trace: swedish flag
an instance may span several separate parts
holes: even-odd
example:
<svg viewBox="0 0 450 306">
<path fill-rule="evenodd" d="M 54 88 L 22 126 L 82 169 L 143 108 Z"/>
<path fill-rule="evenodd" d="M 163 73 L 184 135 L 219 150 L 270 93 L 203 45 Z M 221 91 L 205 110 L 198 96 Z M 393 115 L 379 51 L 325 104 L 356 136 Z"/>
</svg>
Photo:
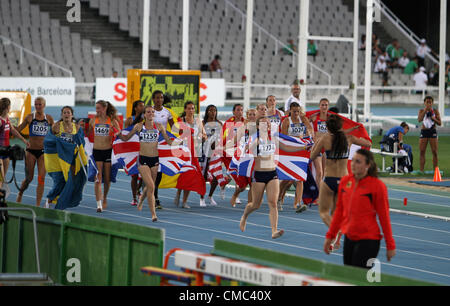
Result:
<svg viewBox="0 0 450 306">
<path fill-rule="evenodd" d="M 84 147 L 85 143 L 83 130 L 79 129 L 78 133 L 72 137 L 74 143 L 70 143 L 61 138 L 57 137 L 51 132 L 44 138 L 44 157 L 46 170 L 55 183 L 52 189 L 48 194 L 47 198 L 52 201 L 57 200 L 56 209 L 64 209 L 78 206 L 82 198 L 82 192 L 87 180 L 86 174 L 88 161 Z"/>
</svg>

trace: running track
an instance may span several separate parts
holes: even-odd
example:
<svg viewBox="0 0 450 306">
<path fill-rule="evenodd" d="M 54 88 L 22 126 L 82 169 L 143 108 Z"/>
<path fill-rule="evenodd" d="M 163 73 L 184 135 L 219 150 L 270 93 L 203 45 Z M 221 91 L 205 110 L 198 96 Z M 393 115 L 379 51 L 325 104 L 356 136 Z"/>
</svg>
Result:
<svg viewBox="0 0 450 306">
<path fill-rule="evenodd" d="M 267 201 L 264 202 L 259 210 L 250 215 L 245 233 L 239 230 L 239 221 L 244 209 L 244 203 L 233 208 L 228 204 L 234 188 L 226 188 L 226 200 L 221 200 L 218 188 L 214 197 L 219 206 L 199 207 L 199 196 L 192 192 L 187 203 L 191 206 L 189 210 L 178 208 L 173 204 L 176 189 L 160 189 L 159 196 L 164 210 L 157 210 L 158 222 L 153 224 L 146 200 L 142 212 L 130 205 L 131 197 L 130 179 L 122 172 L 118 172 L 117 183 L 111 185 L 109 194 L 108 209 L 101 214 L 96 213 L 96 207 L 93 183 L 88 182 L 84 190 L 82 202 L 79 206 L 69 210 L 77 213 L 153 227 L 157 227 L 165 230 L 165 252 L 176 247 L 188 250 L 210 253 L 216 238 L 297 255 L 342 265 L 342 249 L 330 255 L 323 254 L 322 248 L 326 229 L 318 214 L 317 207 L 313 207 L 302 214 L 296 214 L 292 207 L 293 198 L 287 198 L 283 211 L 279 212 L 279 228 L 285 229 L 285 236 L 275 240 L 271 240 Z M 391 213 L 391 220 L 398 253 L 391 262 L 387 262 L 385 245 L 383 240 L 378 259 L 382 262 L 381 271 L 384 273 L 433 282 L 450 286 L 450 222 L 395 213 Z M 390 199 L 402 199 L 407 196 L 410 201 L 414 201 L 441 205 L 450 207 L 450 193 L 423 191 L 419 188 L 414 191 L 405 191 L 397 186 L 388 186 Z M 36 173 L 34 179 L 24 194 L 23 203 L 34 205 L 37 177 Z M 18 162 L 16 172 L 18 183 L 24 178 L 24 162 Z M 44 199 L 40 205 L 44 205 L 45 197 L 54 182 L 47 175 Z M 15 185 L 10 184 L 11 192 L 7 200 L 15 201 L 17 191 Z M 173 264 L 173 256 L 169 262 L 169 268 L 179 270 Z M 246 191 L 239 197 L 246 203 Z M 7 177 L 11 177 L 12 171 L 10 166 Z"/>
</svg>

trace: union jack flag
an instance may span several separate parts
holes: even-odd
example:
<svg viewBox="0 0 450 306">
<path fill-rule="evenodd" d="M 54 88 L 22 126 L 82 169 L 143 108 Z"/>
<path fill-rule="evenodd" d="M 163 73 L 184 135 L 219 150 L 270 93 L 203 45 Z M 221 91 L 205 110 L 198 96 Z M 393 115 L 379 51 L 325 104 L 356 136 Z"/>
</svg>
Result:
<svg viewBox="0 0 450 306">
<path fill-rule="evenodd" d="M 288 152 L 281 149 L 279 145 L 277 145 L 277 151 L 275 155 L 275 163 L 278 176 L 280 180 L 288 180 L 305 181 L 307 177 L 310 152 L 305 148 L 312 146 L 313 142 L 309 137 L 302 139 L 291 137 L 277 132 L 274 135 L 274 140 L 287 146 L 292 147 L 296 147 L 300 149 L 305 149 L 295 152 Z M 234 155 L 231 163 L 229 169 L 241 176 L 252 177 L 254 166 L 254 153 L 246 151 L 246 143 L 242 140 L 240 145 L 237 149 Z M 257 137 L 253 136 L 249 138 L 248 145 Z"/>
<path fill-rule="evenodd" d="M 136 133 L 127 141 L 123 141 L 117 137 L 113 144 L 112 165 L 112 169 L 118 169 L 123 168 L 128 175 L 132 175 L 139 174 L 138 169 L 138 162 L 140 146 L 139 137 Z M 181 172 L 183 166 L 191 160 L 190 150 L 186 147 L 179 145 L 172 146 L 168 144 L 162 135 L 160 133 L 158 141 L 158 150 L 160 166 L 159 171 L 167 175 L 172 176 Z M 127 135 L 133 129 L 133 125 L 121 131 L 123 135 Z M 167 135 L 173 140 L 178 139 L 172 134 L 167 131 Z"/>
<path fill-rule="evenodd" d="M 278 176 L 280 180 L 285 180 L 306 181 L 307 178 L 308 166 L 310 155 L 310 151 L 305 150 L 294 152 L 289 152 L 282 150 L 278 145 L 278 154 L 275 155 L 277 168 L 276 168 Z M 308 137 L 301 139 L 289 136 L 279 133 L 275 135 L 279 142 L 291 147 L 306 148 L 304 147 L 312 146 L 313 142 L 311 138 Z"/>
<path fill-rule="evenodd" d="M 118 136 L 113 143 L 113 151 L 111 160 L 112 164 L 112 168 L 117 169 L 123 168 L 127 175 L 134 175 L 138 174 L 138 165 L 137 163 L 138 159 L 140 146 L 138 134 L 134 134 L 128 141 L 122 141 Z M 127 128 L 122 130 L 122 134 L 126 135 L 131 132 L 134 126 L 131 126 Z"/>
<path fill-rule="evenodd" d="M 188 147 L 181 145 L 169 145 L 161 134 L 160 134 L 159 138 L 158 149 L 160 168 L 159 170 L 163 173 L 169 176 L 173 176 L 181 172 L 189 171 L 189 164 L 191 164 L 191 153 Z M 170 139 L 177 140 L 178 138 L 169 132 L 166 132 Z M 184 170 L 182 166 L 186 166 Z"/>
</svg>

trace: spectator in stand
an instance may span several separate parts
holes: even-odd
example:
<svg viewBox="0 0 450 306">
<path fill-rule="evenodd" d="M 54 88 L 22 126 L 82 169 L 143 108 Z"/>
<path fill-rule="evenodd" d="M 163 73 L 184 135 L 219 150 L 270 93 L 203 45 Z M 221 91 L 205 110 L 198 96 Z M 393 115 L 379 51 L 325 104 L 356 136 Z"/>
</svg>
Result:
<svg viewBox="0 0 450 306">
<path fill-rule="evenodd" d="M 293 40 L 289 38 L 288 43 L 285 47 L 281 49 L 285 55 L 293 55 L 293 52 L 297 52 L 297 50 Z"/>
<path fill-rule="evenodd" d="M 405 67 L 403 73 L 409 75 L 413 75 L 416 71 L 418 68 L 418 61 L 417 57 L 414 57 Z"/>
<path fill-rule="evenodd" d="M 313 56 L 314 62 L 315 60 L 315 59 L 318 54 L 317 45 L 313 40 L 309 40 L 308 43 L 307 48 L 307 52 L 308 56 Z"/>
<path fill-rule="evenodd" d="M 421 39 L 419 46 L 418 46 L 416 51 L 416 55 L 418 58 L 418 64 L 420 67 L 425 66 L 425 57 L 429 52 L 433 53 L 436 57 L 440 57 L 426 45 L 426 41 L 425 39 Z"/>
<path fill-rule="evenodd" d="M 364 33 L 361 37 L 359 48 L 360 51 L 365 51 L 366 47 L 366 36 Z"/>
<path fill-rule="evenodd" d="M 438 86 L 439 84 L 439 64 L 435 63 L 433 67 L 428 74 L 429 81 L 429 85 L 432 86 Z"/>
<path fill-rule="evenodd" d="M 398 68 L 400 68 L 404 70 L 404 69 L 408 64 L 410 61 L 407 55 L 407 53 L 405 50 L 400 58 L 399 57 L 398 64 Z"/>
<path fill-rule="evenodd" d="M 446 74 L 445 72 L 446 78 L 446 85 L 445 89 L 447 89 L 447 87 L 450 83 L 450 62 L 448 61 L 447 60 L 446 69 Z"/>
<path fill-rule="evenodd" d="M 373 34 L 372 37 L 372 56 L 377 56 L 383 53 L 380 47 L 380 42 L 376 34 Z"/>
<path fill-rule="evenodd" d="M 220 63 L 221 58 L 220 55 L 215 55 L 214 60 L 211 62 L 209 67 L 210 71 L 215 72 L 221 72 L 223 71 Z"/>
<path fill-rule="evenodd" d="M 391 60 L 391 62 L 390 66 L 393 68 L 401 68 L 398 63 L 404 51 L 400 46 L 397 40 L 394 40 L 392 48 L 389 52 L 387 47 L 386 50 L 386 51 Z"/>
<path fill-rule="evenodd" d="M 388 45 L 385 50 L 391 59 L 392 57 L 393 59 L 393 53 L 395 52 L 393 52 L 395 48 L 395 46 L 398 46 L 398 41 L 399 40 L 395 39 L 389 44 Z"/>
<path fill-rule="evenodd" d="M 423 90 L 427 87 L 428 82 L 428 78 L 426 73 L 426 69 L 424 67 L 420 67 L 419 71 L 414 75 L 413 79 L 415 83 L 415 89 L 416 87 L 415 93 L 418 94 L 422 94 Z"/>
<path fill-rule="evenodd" d="M 118 72 L 117 71 L 113 71 L 112 76 L 112 78 L 117 78 L 118 76 Z"/>
<path fill-rule="evenodd" d="M 383 84 L 383 86 L 387 86 L 388 85 L 387 80 L 388 82 L 388 69 L 385 56 L 381 55 L 380 55 L 377 60 L 374 70 L 375 73 L 379 73 L 382 74 Z"/>
<path fill-rule="evenodd" d="M 291 96 L 286 100 L 284 109 L 285 111 L 285 115 L 288 116 L 289 114 L 290 109 L 290 105 L 292 102 L 296 102 L 301 106 L 303 111 L 306 112 L 306 107 L 305 103 L 300 101 L 300 91 L 301 93 L 300 85 L 297 79 L 292 83 L 291 88 Z"/>
</svg>

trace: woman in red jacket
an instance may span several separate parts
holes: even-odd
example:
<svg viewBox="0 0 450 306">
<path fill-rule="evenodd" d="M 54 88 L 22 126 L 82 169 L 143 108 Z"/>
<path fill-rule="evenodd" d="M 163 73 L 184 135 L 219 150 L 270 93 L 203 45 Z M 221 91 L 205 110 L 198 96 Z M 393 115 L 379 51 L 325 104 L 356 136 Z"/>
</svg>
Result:
<svg viewBox="0 0 450 306">
<path fill-rule="evenodd" d="M 345 235 L 344 246 L 344 264 L 347 265 L 357 266 L 369 269 L 372 266 L 367 266 L 368 260 L 377 257 L 380 247 L 380 243 L 382 237 L 377 221 L 377 214 L 385 237 L 387 252 L 387 260 L 390 261 L 395 255 L 395 242 L 393 238 L 389 214 L 389 206 L 387 189 L 384 183 L 377 178 L 377 167 L 374 160 L 373 154 L 369 151 L 360 148 L 354 156 L 351 165 L 353 174 L 344 177 L 340 182 L 336 207 L 330 227 L 326 235 L 324 246 L 324 252 L 330 255 L 332 242 L 340 230 Z"/>
</svg>

